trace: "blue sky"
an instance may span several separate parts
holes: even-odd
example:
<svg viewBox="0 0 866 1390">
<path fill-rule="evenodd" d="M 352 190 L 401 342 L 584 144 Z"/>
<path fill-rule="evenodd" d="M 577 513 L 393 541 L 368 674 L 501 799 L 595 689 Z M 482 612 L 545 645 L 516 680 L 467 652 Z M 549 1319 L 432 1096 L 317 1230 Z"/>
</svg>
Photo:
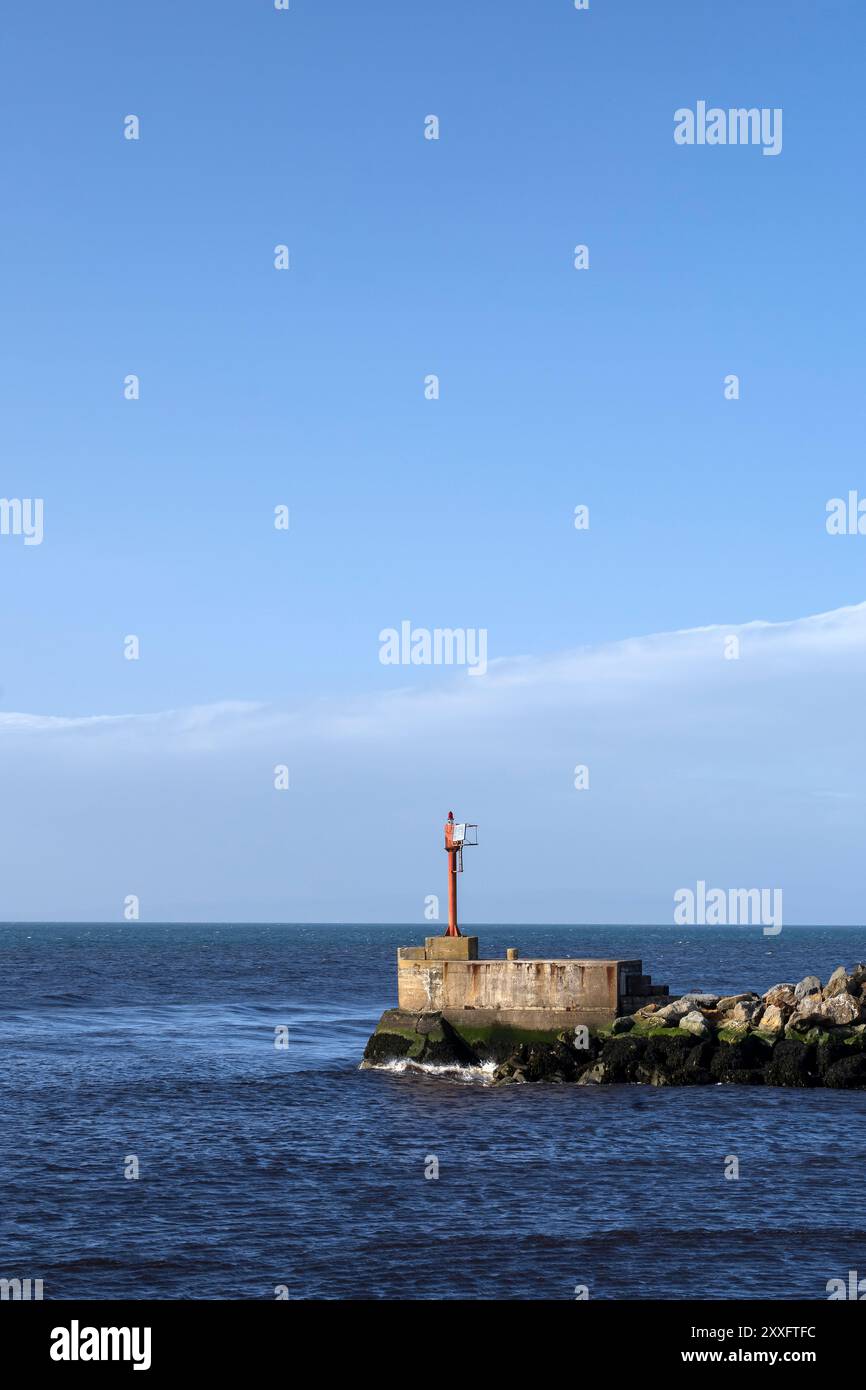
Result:
<svg viewBox="0 0 866 1390">
<path fill-rule="evenodd" d="M 856 641 L 837 642 L 816 673 L 813 643 L 793 640 L 786 681 L 743 679 L 732 707 L 709 700 L 719 721 L 739 720 L 734 801 L 722 795 L 733 755 L 702 716 L 712 684 L 666 686 L 639 664 L 642 700 L 588 716 L 566 680 L 548 757 L 519 731 L 543 716 L 534 702 L 483 715 L 484 748 L 431 717 L 398 738 L 386 720 L 345 733 L 345 712 L 403 699 L 449 706 L 466 673 L 380 664 L 378 631 L 399 624 L 487 628 L 491 660 L 524 659 L 557 681 L 559 654 L 718 625 L 720 635 L 755 621 L 785 625 L 862 602 L 866 537 L 828 537 L 825 502 L 866 484 L 863 462 L 862 74 L 866 13 L 858 3 L 603 3 L 579 13 L 568 0 L 406 3 L 294 0 L 285 14 L 264 0 L 185 4 L 16 6 L 7 18 L 0 97 L 3 131 L 2 496 L 45 498 L 45 542 L 0 536 L 0 713 L 5 753 L 3 917 L 112 917 L 123 894 L 141 890 L 143 917 L 411 919 L 440 871 L 437 832 L 447 807 L 486 823 L 488 867 L 477 850 L 466 908 L 480 920 L 666 920 L 672 891 L 714 867 L 726 883 L 788 883 L 791 920 L 861 920 L 856 837 L 862 824 L 862 666 Z M 675 145 L 674 110 L 697 103 L 783 108 L 783 152 Z M 506 846 L 517 806 L 550 831 L 543 890 L 526 891 Z M 357 835 L 364 807 L 389 824 L 387 901 Z M 682 801 L 689 776 L 691 844 L 681 864 L 662 855 L 665 816 Z M 765 731 L 794 688 L 810 692 L 801 721 L 781 721 L 790 741 L 768 756 Z M 665 793 L 638 772 L 634 740 L 643 720 L 664 764 Z M 569 771 L 579 760 L 604 769 L 578 814 Z M 666 742 L 660 688 L 680 712 L 681 751 Z M 291 790 L 280 800 L 269 775 L 276 760 L 292 766 Z M 310 857 L 299 837 L 310 823 L 327 837 Z M 290 245 L 292 270 L 273 270 L 275 244 Z M 123 377 L 140 375 L 141 400 L 123 400 Z M 590 246 L 590 270 L 572 269 L 574 244 Z M 292 508 L 288 534 L 271 524 L 277 503 Z M 141 637 L 141 660 L 122 659 L 127 633 Z M 575 504 L 590 506 L 590 531 L 573 530 Z M 127 113 L 141 117 L 140 141 L 122 138 Z M 740 375 L 741 399 L 724 400 L 725 374 Z M 441 399 L 424 400 L 427 373 L 441 377 Z M 439 141 L 422 138 L 428 113 L 441 120 Z"/>
</svg>

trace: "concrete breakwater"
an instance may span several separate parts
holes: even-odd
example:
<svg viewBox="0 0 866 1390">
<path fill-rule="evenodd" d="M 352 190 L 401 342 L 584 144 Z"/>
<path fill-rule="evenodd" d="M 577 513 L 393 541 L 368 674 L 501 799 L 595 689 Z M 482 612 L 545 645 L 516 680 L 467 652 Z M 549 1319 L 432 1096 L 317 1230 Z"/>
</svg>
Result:
<svg viewBox="0 0 866 1390">
<path fill-rule="evenodd" d="M 669 987 L 652 983 L 638 959 L 521 959 L 515 947 L 507 950 L 505 959 L 479 959 L 476 936 L 428 937 L 423 947 L 403 947 L 398 950 L 398 1007 L 408 1013 L 443 1012 L 450 1020 L 472 1010 L 477 1023 L 483 1014 L 501 1025 L 546 1030 L 580 1024 L 603 1027 L 621 1013 L 631 1013 L 643 1006 L 667 1002 Z"/>
<path fill-rule="evenodd" d="M 653 985 L 638 961 L 518 961 L 515 951 L 504 961 L 478 961 L 476 938 L 428 938 L 425 948 L 403 948 L 398 959 L 398 1008 L 385 1011 L 365 1050 L 363 1067 L 399 1064 L 428 1068 L 484 1067 L 494 1084 L 548 1081 L 582 1084 L 627 1083 L 674 1085 L 728 1083 L 866 1089 L 866 964 L 837 968 L 824 984 L 815 976 L 774 986 L 762 995 L 751 991 L 723 997 L 707 993 L 691 993 L 671 999 L 665 986 Z"/>
</svg>

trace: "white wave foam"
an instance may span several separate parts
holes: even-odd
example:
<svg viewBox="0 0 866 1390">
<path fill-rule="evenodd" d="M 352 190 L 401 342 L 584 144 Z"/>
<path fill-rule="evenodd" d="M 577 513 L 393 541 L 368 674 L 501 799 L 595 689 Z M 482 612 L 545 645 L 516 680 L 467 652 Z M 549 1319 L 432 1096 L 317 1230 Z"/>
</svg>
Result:
<svg viewBox="0 0 866 1390">
<path fill-rule="evenodd" d="M 381 1063 L 362 1062 L 362 1069 L 374 1069 L 398 1074 L 402 1074 L 408 1071 L 439 1076 L 445 1076 L 468 1081 L 486 1081 L 492 1079 L 497 1063 L 490 1061 L 475 1065 L 425 1063 L 403 1058 Z"/>
</svg>

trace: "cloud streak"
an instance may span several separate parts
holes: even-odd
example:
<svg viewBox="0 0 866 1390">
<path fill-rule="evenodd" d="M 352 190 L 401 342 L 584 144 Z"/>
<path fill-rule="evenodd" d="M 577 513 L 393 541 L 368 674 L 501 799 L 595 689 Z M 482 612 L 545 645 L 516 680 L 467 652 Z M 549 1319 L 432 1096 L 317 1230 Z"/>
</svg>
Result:
<svg viewBox="0 0 866 1390">
<path fill-rule="evenodd" d="M 452 720 L 487 720 L 492 713 L 524 713 L 576 701 L 589 706 L 612 699 L 627 700 L 667 687 L 712 687 L 724 680 L 725 640 L 734 635 L 740 644 L 737 673 L 746 685 L 803 667 L 801 673 L 820 680 L 821 669 L 813 663 L 823 662 L 826 671 L 850 661 L 852 674 L 866 666 L 866 602 L 811 616 L 782 622 L 754 621 L 738 625 L 716 625 L 648 635 L 542 657 L 525 656 L 493 660 L 486 676 L 469 681 L 464 673 L 449 677 L 447 685 L 434 680 L 422 686 L 400 686 L 352 699 L 308 701 L 300 704 L 228 701 L 143 714 L 99 714 L 76 717 L 0 712 L 0 738 L 7 739 L 17 734 L 117 736 L 195 745 L 201 733 L 233 741 L 271 736 L 277 728 L 319 738 L 383 737 Z M 393 668 L 383 668 L 383 680 L 393 680 Z"/>
<path fill-rule="evenodd" d="M 482 679 L 423 670 L 390 687 L 400 670 L 381 667 L 381 690 L 354 698 L 274 702 L 229 701 L 140 715 L 0 715 L 5 792 L 0 827 L 7 860 L 2 917 L 117 920 L 125 894 L 140 894 L 143 919 L 419 921 L 426 895 L 442 891 L 440 823 L 449 808 L 481 825 L 481 842 L 463 889 L 468 921 L 672 921 L 673 892 L 697 881 L 784 889 L 786 922 L 858 922 L 862 917 L 862 829 L 866 760 L 862 723 L 866 649 L 866 603 L 800 619 L 659 633 L 547 656 L 497 660 Z M 288 792 L 273 787 L 277 763 L 290 768 Z M 589 790 L 575 789 L 575 766 L 589 767 Z M 739 640 L 739 659 L 725 659 L 733 636 Z"/>
</svg>

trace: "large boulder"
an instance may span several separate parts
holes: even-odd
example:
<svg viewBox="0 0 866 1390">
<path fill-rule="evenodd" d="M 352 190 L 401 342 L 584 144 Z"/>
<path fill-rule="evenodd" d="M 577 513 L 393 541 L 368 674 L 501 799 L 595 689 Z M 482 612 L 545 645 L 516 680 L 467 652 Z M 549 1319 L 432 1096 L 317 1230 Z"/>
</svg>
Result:
<svg viewBox="0 0 866 1390">
<path fill-rule="evenodd" d="M 809 1087 L 819 1084 L 816 1067 L 816 1048 L 798 1041 L 785 1039 L 776 1043 L 764 1074 L 765 1083 L 772 1086 Z"/>
<path fill-rule="evenodd" d="M 496 1067 L 492 1078 L 494 1084 L 526 1084 L 527 1080 L 525 1069 L 519 1064 L 519 1060 L 515 1057 L 504 1060 Z"/>
<path fill-rule="evenodd" d="M 820 995 L 821 991 L 821 980 L 816 976 L 805 976 L 795 987 L 794 992 L 796 1001 L 800 1001 L 806 997 L 816 994 Z"/>
<path fill-rule="evenodd" d="M 365 1049 L 364 1062 L 369 1066 L 378 1066 L 397 1061 L 407 1061 L 421 1065 L 446 1066 L 476 1065 L 479 1058 L 440 1013 L 411 1014 L 398 1010 L 388 1010 L 382 1016 Z"/>
<path fill-rule="evenodd" d="M 573 1056 L 564 1044 L 530 1043 L 521 1049 L 520 1055 L 523 1066 L 518 1069 L 523 1071 L 528 1082 L 552 1081 L 565 1079 L 565 1071 L 574 1072 Z"/>
<path fill-rule="evenodd" d="M 725 1025 L 740 1024 L 755 1025 L 762 1015 L 764 1006 L 759 999 L 744 999 L 735 1004 L 726 1014 L 724 1021 Z"/>
<path fill-rule="evenodd" d="M 787 1025 L 789 1029 L 801 1029 L 813 1026 L 828 1028 L 858 1023 L 866 1016 L 862 1001 L 847 993 L 841 993 L 824 1000 L 818 995 L 808 995 L 803 998 L 789 1017 Z"/>
<path fill-rule="evenodd" d="M 659 1004 L 652 1002 L 638 1009 L 630 1017 L 640 1023 L 649 1023 L 657 1017 L 659 1010 Z"/>
<path fill-rule="evenodd" d="M 697 1037 L 704 1038 L 708 1037 L 710 1033 L 710 1027 L 702 1013 L 696 1009 L 681 1018 L 679 1022 L 679 1028 Z"/>
<path fill-rule="evenodd" d="M 857 994 L 859 991 L 856 986 L 852 987 L 851 978 L 843 966 L 839 966 L 831 974 L 823 991 L 823 996 L 825 1000 L 844 993 Z"/>
<path fill-rule="evenodd" d="M 524 1042 L 512 1047 L 508 1055 L 501 1060 L 494 1073 L 494 1082 L 573 1082 L 579 1079 L 580 1072 L 588 1069 L 597 1053 L 597 1047 L 582 1051 L 575 1048 L 564 1037 L 547 1041 L 535 1040 Z"/>
<path fill-rule="evenodd" d="M 478 1059 L 474 1052 L 440 1013 L 420 1014 L 416 1027 L 417 1035 L 423 1040 L 420 1050 L 414 1060 L 426 1065 L 443 1066 L 463 1066 L 476 1064 Z"/>
<path fill-rule="evenodd" d="M 825 1024 L 816 1025 L 797 1028 L 786 1027 L 785 1038 L 805 1044 L 813 1044 L 819 1047 L 826 1045 L 831 1032 Z"/>
<path fill-rule="evenodd" d="M 859 962 L 855 965 L 849 973 L 849 979 L 851 988 L 851 992 L 857 993 L 866 991 L 866 963 Z"/>
<path fill-rule="evenodd" d="M 801 1030 L 809 1027 L 812 1021 L 817 1015 L 823 1001 L 820 994 L 802 997 L 789 1016 L 787 1022 L 787 1028 L 793 1030 Z"/>
<path fill-rule="evenodd" d="M 615 1035 L 622 1034 L 632 1031 L 635 1026 L 635 1017 L 632 1015 L 626 1015 L 615 1018 L 611 1026 L 611 1033 Z"/>
<path fill-rule="evenodd" d="M 786 1009 L 789 1013 L 795 1006 L 797 1001 L 795 995 L 795 985 L 788 983 L 781 983 L 774 986 L 763 995 L 765 1005 Z"/>
<path fill-rule="evenodd" d="M 781 1033 L 784 1029 L 787 1015 L 779 1005 L 770 1003 L 766 1006 L 761 1016 L 759 1026 L 761 1031 L 771 1033 Z"/>
<path fill-rule="evenodd" d="M 710 1069 L 711 1060 L 716 1050 L 716 1043 L 714 1039 L 707 1039 L 698 1042 L 690 1051 L 683 1061 L 682 1073 L 688 1084 L 710 1084 L 714 1081 Z"/>
<path fill-rule="evenodd" d="M 866 1054 L 858 1052 L 853 1055 L 843 1057 L 829 1065 L 823 1073 L 823 1084 L 828 1087 L 850 1089 L 866 1089 Z"/>
<path fill-rule="evenodd" d="M 643 1036 L 631 1034 L 609 1038 L 604 1043 L 600 1059 L 604 1065 L 605 1080 L 613 1082 L 632 1082 L 639 1079 L 638 1068 L 647 1046 L 647 1039 Z"/>
<path fill-rule="evenodd" d="M 818 1012 L 817 1016 L 834 1026 L 841 1026 L 858 1023 L 866 1016 L 861 1000 L 846 992 L 841 992 L 823 1001 Z"/>
<path fill-rule="evenodd" d="M 715 1051 L 710 1064 L 710 1071 L 715 1081 L 731 1084 L 762 1084 L 764 1080 L 764 1068 L 771 1055 L 771 1044 L 754 1033 L 749 1033 L 735 1041 L 722 1043 Z"/>
<path fill-rule="evenodd" d="M 821 1034 L 816 1054 L 816 1066 L 822 1080 L 834 1065 L 848 1058 L 861 1055 L 863 1051 L 861 1040 L 853 1027 L 838 1027 Z"/>
<path fill-rule="evenodd" d="M 713 1044 L 699 1040 L 689 1032 L 678 1030 L 676 1034 L 657 1034 L 649 1037 L 639 1070 L 638 1078 L 657 1086 L 699 1084 L 709 1079 L 708 1067 L 709 1055 L 713 1050 Z"/>
<path fill-rule="evenodd" d="M 581 1085 L 602 1084 L 609 1079 L 606 1074 L 606 1070 L 604 1062 L 600 1060 L 582 1072 L 578 1078 L 576 1084 Z"/>
<path fill-rule="evenodd" d="M 733 1009 L 738 1004 L 749 1001 L 758 1001 L 759 997 L 756 993 L 750 992 L 742 993 L 729 996 L 724 996 L 719 999 L 716 1006 L 720 1014 L 726 1013 Z"/>
<path fill-rule="evenodd" d="M 674 1027 L 678 1026 L 680 1019 L 693 1010 L 693 1005 L 689 1000 L 682 998 L 673 1001 L 669 1004 L 657 1010 L 653 1016 L 653 1021 L 657 1022 L 663 1026 Z"/>
<path fill-rule="evenodd" d="M 363 1056 L 363 1061 L 366 1066 L 380 1066 L 407 1058 L 413 1047 L 412 1037 L 386 1031 L 375 1031 L 367 1042 Z"/>
</svg>

